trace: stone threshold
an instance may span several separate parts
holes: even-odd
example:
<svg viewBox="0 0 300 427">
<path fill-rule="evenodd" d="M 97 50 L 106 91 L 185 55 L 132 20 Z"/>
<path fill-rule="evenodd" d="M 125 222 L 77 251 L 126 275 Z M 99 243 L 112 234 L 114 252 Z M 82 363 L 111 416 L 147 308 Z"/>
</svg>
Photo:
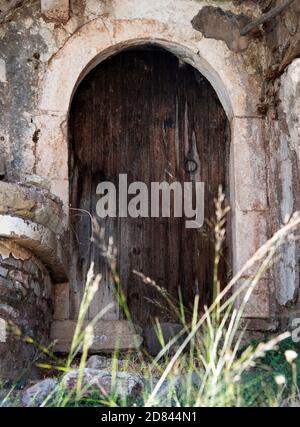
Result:
<svg viewBox="0 0 300 427">
<path fill-rule="evenodd" d="M 139 349 L 143 341 L 141 328 L 128 321 L 122 320 L 100 320 L 93 326 L 93 341 L 89 349 L 90 353 L 105 352 L 113 352 L 117 350 L 122 351 Z M 54 352 L 63 353 L 69 353 L 77 322 L 72 320 L 52 321 L 50 339 L 51 337 L 51 342 L 55 342 L 53 349 Z M 88 321 L 85 321 L 83 327 L 87 326 Z"/>
</svg>

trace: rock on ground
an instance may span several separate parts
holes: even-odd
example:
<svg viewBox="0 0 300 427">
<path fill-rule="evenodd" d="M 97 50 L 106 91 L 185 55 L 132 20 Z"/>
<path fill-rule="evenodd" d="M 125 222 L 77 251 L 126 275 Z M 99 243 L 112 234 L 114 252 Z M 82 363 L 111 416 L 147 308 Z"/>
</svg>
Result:
<svg viewBox="0 0 300 427">
<path fill-rule="evenodd" d="M 83 371 L 82 383 L 81 388 L 82 392 L 81 397 L 89 397 L 95 394 L 105 396 L 111 392 L 122 397 L 135 398 L 141 395 L 142 391 L 151 391 L 156 385 L 159 379 L 154 377 L 149 379 L 135 373 L 122 372 L 116 371 L 113 376 L 109 369 L 109 363 L 111 367 L 111 359 L 99 356 L 95 357 L 90 357 L 90 365 L 108 367 L 107 369 L 101 369 L 85 368 Z M 23 394 L 22 401 L 22 406 L 40 406 L 49 395 L 54 391 L 58 384 L 58 379 L 45 379 L 28 388 Z M 188 380 L 187 375 L 181 375 L 164 381 L 156 394 L 156 398 L 160 404 L 165 405 L 170 399 L 174 392 L 179 395 L 183 392 Z M 72 391 L 75 392 L 79 375 L 79 369 L 68 373 L 63 376 L 60 383 L 66 394 L 72 396 Z M 191 385 L 197 388 L 200 386 L 200 381 L 197 375 L 193 374 L 189 381 L 191 381 Z"/>
<path fill-rule="evenodd" d="M 22 402 L 23 406 L 32 406 L 37 407 L 41 405 L 44 401 L 54 390 L 58 383 L 58 380 L 56 379 L 47 378 L 26 389 L 22 397 Z"/>
<path fill-rule="evenodd" d="M 87 362 L 86 367 L 92 369 L 98 369 L 102 370 L 111 369 L 113 365 L 118 367 L 116 368 L 121 368 L 123 365 L 123 361 L 118 359 L 116 360 L 104 356 L 98 355 L 94 355 L 90 356 Z"/>
<path fill-rule="evenodd" d="M 143 387 L 143 380 L 139 375 L 130 373 L 120 372 L 116 372 L 114 376 L 109 371 L 87 368 L 85 368 L 83 374 L 82 384 L 83 396 L 84 398 L 96 392 L 104 395 L 112 391 L 121 396 L 135 397 L 139 394 Z M 79 371 L 76 370 L 65 375 L 63 379 L 63 382 L 68 392 L 75 390 L 78 378 Z"/>
</svg>

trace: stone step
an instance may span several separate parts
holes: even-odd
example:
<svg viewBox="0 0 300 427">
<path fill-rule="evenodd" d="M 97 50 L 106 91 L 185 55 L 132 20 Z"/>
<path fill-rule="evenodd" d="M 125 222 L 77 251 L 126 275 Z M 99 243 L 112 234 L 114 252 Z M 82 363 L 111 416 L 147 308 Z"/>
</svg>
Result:
<svg viewBox="0 0 300 427">
<path fill-rule="evenodd" d="M 112 352 L 117 349 L 117 350 L 121 351 L 133 349 L 137 349 L 141 346 L 143 339 L 141 335 L 141 328 L 127 321 L 119 320 L 108 321 L 100 320 L 94 326 L 94 337 L 93 342 L 90 348 L 90 353 L 103 352 Z M 53 349 L 55 352 L 68 353 L 70 349 L 76 325 L 76 321 L 68 320 L 62 321 L 53 321 L 51 327 L 51 342 L 56 342 Z M 85 326 L 89 323 L 85 322 Z"/>
</svg>

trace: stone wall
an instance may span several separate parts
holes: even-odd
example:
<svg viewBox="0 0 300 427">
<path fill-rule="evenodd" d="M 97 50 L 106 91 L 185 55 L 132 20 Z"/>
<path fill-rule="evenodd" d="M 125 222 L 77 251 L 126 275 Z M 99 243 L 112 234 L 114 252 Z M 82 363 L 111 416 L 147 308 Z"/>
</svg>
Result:
<svg viewBox="0 0 300 427">
<path fill-rule="evenodd" d="M 300 74 L 299 59 L 294 59 L 300 56 L 300 0 L 295 0 L 291 6 L 275 18 L 265 23 L 262 28 L 267 49 L 266 64 L 264 72 L 265 79 L 262 106 L 265 111 L 266 119 L 265 131 L 268 172 L 268 180 L 270 211 L 270 234 L 275 232 L 293 212 L 300 210 L 300 177 L 299 173 L 300 161 L 300 147 L 299 116 L 300 112 L 299 95 Z M 282 246 L 274 271 L 275 294 L 277 305 L 277 314 L 282 328 L 285 328 L 293 317 L 299 317 L 299 267 L 300 251 L 299 244 L 294 239 Z M 261 0 L 260 4 L 263 12 L 267 12 L 272 8 L 283 4 L 284 0 Z"/>
<path fill-rule="evenodd" d="M 35 364 L 39 358 L 40 352 L 36 346 L 28 343 L 27 337 L 33 338 L 40 345 L 48 346 L 51 321 L 53 312 L 52 283 L 49 273 L 43 264 L 27 250 L 5 239 L 0 239 L 0 366 L 0 376 L 1 380 L 19 381 L 24 380 L 30 372 L 31 377 L 37 374 Z"/>
<path fill-rule="evenodd" d="M 37 187 L 37 185 L 47 186 L 44 181 L 32 176 L 26 183 L 18 184 L 0 181 L 0 333 L 0 379 L 5 380 L 17 381 L 39 374 L 35 366 L 40 353 L 37 346 L 28 342 L 28 338 L 32 339 L 38 344 L 46 347 L 50 346 L 50 331 L 54 308 L 54 287 L 55 283 L 66 278 L 62 244 L 66 223 L 62 209 L 62 203 L 45 188 Z"/>
<path fill-rule="evenodd" d="M 195 18 L 193 23 L 194 27 L 207 33 L 209 37 L 215 37 L 223 39 L 232 50 L 247 52 L 250 40 L 258 40 L 258 44 L 263 44 L 265 48 L 264 54 L 261 58 L 262 92 L 260 101 L 257 106 L 265 120 L 265 150 L 267 158 L 266 167 L 268 190 L 268 235 L 270 236 L 280 228 L 293 212 L 300 210 L 300 142 L 299 121 L 300 113 L 299 92 L 300 70 L 299 65 L 300 47 L 300 0 L 295 0 L 289 7 L 276 16 L 260 25 L 244 37 L 240 37 L 238 29 L 239 21 L 248 22 L 255 21 L 254 17 L 250 19 L 242 14 L 224 13 L 212 6 L 202 9 Z M 273 323 L 273 328 L 277 323 L 283 330 L 293 317 L 299 317 L 299 281 L 300 247 L 296 239 L 291 239 L 280 248 L 276 262 L 270 273 L 272 278 L 271 299 Z M 261 0 L 254 2 L 260 9 L 259 15 L 261 16 L 286 3 L 286 0 Z M 243 2 L 250 6 L 252 2 Z M 210 24 L 215 21 L 215 25 Z"/>
<path fill-rule="evenodd" d="M 260 10 L 250 2 L 221 2 L 181 0 L 175 2 L 171 0 L 141 1 L 112 1 L 94 0 L 50 1 L 31 0 L 19 3 L 16 8 L 11 1 L 11 8 L 3 12 L 0 31 L 0 106 L 2 112 L 0 116 L 0 157 L 5 166 L 5 175 L 10 182 L 24 180 L 27 174 L 45 175 L 50 179 L 51 191 L 68 204 L 67 167 L 66 158 L 68 154 L 65 146 L 61 142 L 67 135 L 67 118 L 63 111 L 52 109 L 50 105 L 39 105 L 39 100 L 44 83 L 43 79 L 47 69 L 53 65 L 63 48 L 85 32 L 85 25 L 94 23 L 94 37 L 90 36 L 90 46 L 87 52 L 82 50 L 70 58 L 69 68 L 73 67 L 75 62 L 80 62 L 82 55 L 97 58 L 98 53 L 95 47 L 95 38 L 102 39 L 107 38 L 107 44 L 117 44 L 122 25 L 132 22 L 132 26 L 127 30 L 128 45 L 133 43 L 134 37 L 138 38 L 141 30 L 140 26 L 145 28 L 143 34 L 145 38 L 166 40 L 173 39 L 172 32 L 177 33 L 177 42 L 192 39 L 195 51 L 205 49 L 211 57 L 216 56 L 215 61 L 218 68 L 217 74 L 223 74 L 242 86 L 247 84 L 246 80 L 251 80 L 251 88 L 255 95 L 260 92 L 259 74 L 264 46 L 252 40 L 246 54 L 236 55 L 230 53 L 222 42 L 209 41 L 211 45 L 205 46 L 205 41 L 200 32 L 193 31 L 191 21 L 203 5 L 213 3 L 237 13 L 243 13 L 256 16 Z M 69 103 L 69 83 L 72 79 L 63 80 L 66 75 L 62 74 L 59 77 L 62 87 L 57 95 Z M 226 88 L 236 99 L 237 105 L 246 102 L 233 87 Z M 57 96 L 54 92 L 56 82 L 52 81 L 52 93 L 44 93 L 45 97 Z M 249 114 L 256 114 L 256 105 L 248 105 Z M 199 41 L 204 47 L 196 48 Z M 52 146 L 57 156 L 53 158 Z M 219 96 L 227 96 L 220 90 Z M 188 56 L 185 51 L 183 55 L 188 61 Z M 240 76 L 235 76 L 234 69 Z M 71 92 L 75 89 L 73 85 Z"/>
<path fill-rule="evenodd" d="M 294 212 L 300 210 L 300 191 L 299 158 L 300 137 L 299 128 L 299 91 L 300 77 L 299 58 L 291 63 L 282 75 L 272 82 L 272 88 L 276 90 L 276 103 L 268 111 L 266 117 L 267 150 L 268 162 L 268 179 L 270 210 L 270 233 L 274 233 L 289 217 Z M 299 317 L 299 269 L 300 249 L 298 239 L 291 239 L 281 247 L 274 269 L 275 295 L 277 303 L 277 311 L 282 329 L 294 317 Z"/>
<path fill-rule="evenodd" d="M 294 59 L 298 57 L 300 53 L 300 0 L 294 0 L 294 2 L 285 10 L 279 15 L 265 23 L 262 28 L 263 30 L 264 40 L 269 52 L 266 74 L 266 78 L 272 80 L 275 78 L 280 76 Z M 287 0 L 260 0 L 260 4 L 262 12 L 265 13 L 276 7 L 283 5 Z"/>
<path fill-rule="evenodd" d="M 26 333 L 32 332 L 37 339 L 46 340 L 52 314 L 50 292 L 46 291 L 50 282 L 63 283 L 67 282 L 67 238 L 69 201 L 68 183 L 68 112 L 73 93 L 81 80 L 96 64 L 122 49 L 147 43 L 154 43 L 171 52 L 200 71 L 213 84 L 231 124 L 232 138 L 230 173 L 233 232 L 234 271 L 238 270 L 248 259 L 281 225 L 287 215 L 300 208 L 299 161 L 299 60 L 294 60 L 300 53 L 299 0 L 295 0 L 293 6 L 245 37 L 240 37 L 240 28 L 283 2 L 279 0 L 240 1 L 148 0 L 29 0 L 25 2 L 8 1 L 0 14 L 0 236 L 5 244 L 24 249 L 30 258 L 23 260 L 11 253 L 1 258 L 0 280 L 1 288 L 0 306 L 9 311 L 0 318 L 7 320 L 11 316 Z M 246 313 L 246 317 L 260 319 L 253 323 L 253 329 L 275 330 L 281 316 L 283 325 L 298 303 L 299 277 L 299 249 L 294 241 L 282 248 L 278 262 L 272 272 L 263 278 Z M 8 363 L 7 373 L 15 366 L 23 370 L 26 362 L 16 355 L 33 356 L 32 348 L 5 336 L 4 323 L 0 321 L 0 332 L 2 364 Z M 63 298 L 59 298 L 64 321 L 67 317 Z M 9 360 L 7 348 L 16 357 Z M 30 263 L 35 273 L 26 271 Z"/>
</svg>

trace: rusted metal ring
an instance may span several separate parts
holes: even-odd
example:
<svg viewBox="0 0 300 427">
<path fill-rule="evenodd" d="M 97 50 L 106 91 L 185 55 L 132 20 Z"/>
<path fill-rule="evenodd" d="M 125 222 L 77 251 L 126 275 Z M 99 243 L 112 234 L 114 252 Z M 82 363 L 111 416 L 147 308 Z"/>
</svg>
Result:
<svg viewBox="0 0 300 427">
<path fill-rule="evenodd" d="M 184 163 L 184 167 L 186 172 L 190 173 L 194 173 L 198 169 L 198 165 L 196 161 L 192 159 L 186 159 Z"/>
</svg>

